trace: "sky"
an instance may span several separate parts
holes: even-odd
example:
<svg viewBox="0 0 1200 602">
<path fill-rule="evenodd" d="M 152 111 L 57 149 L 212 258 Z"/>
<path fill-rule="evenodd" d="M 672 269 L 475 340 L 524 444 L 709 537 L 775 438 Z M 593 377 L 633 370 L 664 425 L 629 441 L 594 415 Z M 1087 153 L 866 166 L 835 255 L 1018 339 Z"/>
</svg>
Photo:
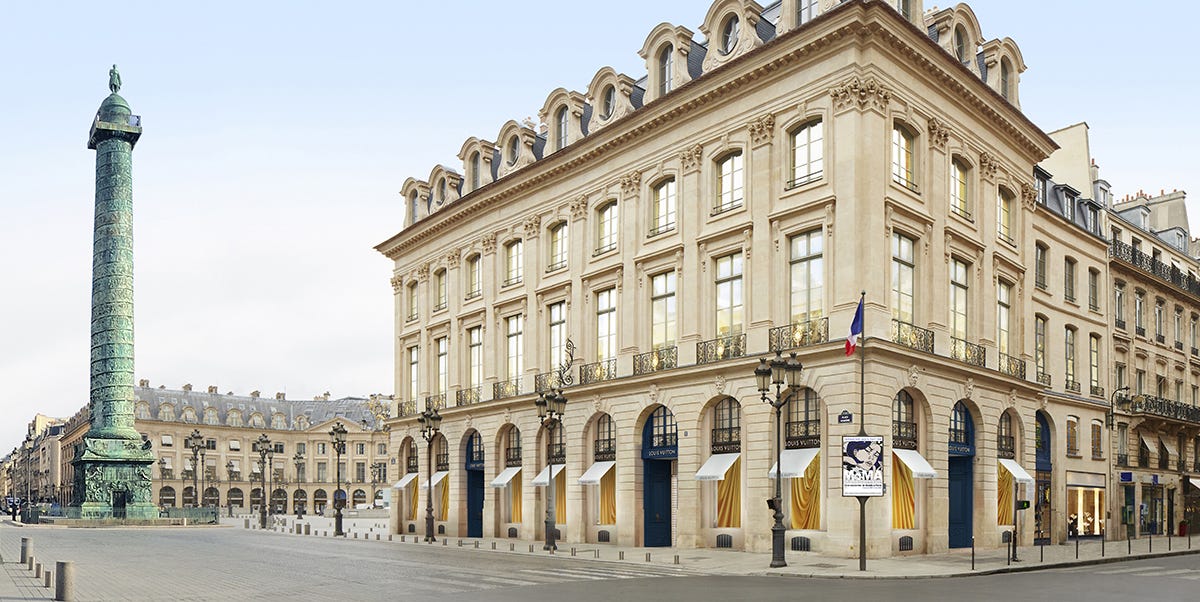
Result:
<svg viewBox="0 0 1200 602">
<path fill-rule="evenodd" d="M 583 91 L 598 69 L 606 65 L 639 79 L 646 70 L 638 52 L 653 26 L 666 21 L 697 32 L 710 3 L 706 0 L 615 0 L 577 5 L 554 0 L 465 1 L 450 5 L 412 1 L 326 2 L 9 2 L 0 15 L 0 55 L 7 58 L 0 88 L 8 123 L 0 153 L 0 394 L 0 455 L 19 444 L 35 412 L 68 418 L 88 402 L 91 253 L 95 158 L 85 145 L 90 122 L 107 91 L 108 69 L 116 62 L 124 83 L 121 93 L 143 119 L 144 132 L 134 151 L 136 374 L 156 386 L 205 388 L 307 399 L 328 391 L 334 398 L 393 392 L 391 263 L 372 248 L 401 229 L 404 207 L 397 191 L 408 176 L 424 179 L 438 162 L 462 170 L 456 155 L 468 136 L 494 139 L 504 121 L 532 117 L 557 86 Z M 1118 198 L 1141 189 L 1200 191 L 1193 146 L 1200 133 L 1192 108 L 1200 86 L 1188 60 L 1197 10 L 1192 3 L 1162 2 L 979 0 L 972 4 L 986 39 L 1012 37 L 1028 63 L 1019 92 L 1024 112 L 1046 132 L 1086 120 L 1090 127 L 1092 153 Z M 1189 198 L 1193 232 L 1200 231 L 1200 208 Z"/>
</svg>

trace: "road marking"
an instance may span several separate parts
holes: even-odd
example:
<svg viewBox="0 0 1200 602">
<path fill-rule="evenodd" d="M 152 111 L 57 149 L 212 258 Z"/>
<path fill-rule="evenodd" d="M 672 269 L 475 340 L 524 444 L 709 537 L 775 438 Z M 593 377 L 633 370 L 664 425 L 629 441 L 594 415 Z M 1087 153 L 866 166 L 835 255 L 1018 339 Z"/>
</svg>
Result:
<svg viewBox="0 0 1200 602">
<path fill-rule="evenodd" d="M 1144 571 L 1161 569 L 1164 567 L 1158 566 L 1146 566 L 1144 567 L 1114 569 L 1102 571 L 1096 571 L 1097 574 L 1113 574 L 1134 573 Z"/>
<path fill-rule="evenodd" d="M 1148 577 L 1180 575 L 1193 572 L 1193 569 L 1176 569 L 1174 570 L 1170 570 L 1141 573 L 1136 576 Z"/>
</svg>

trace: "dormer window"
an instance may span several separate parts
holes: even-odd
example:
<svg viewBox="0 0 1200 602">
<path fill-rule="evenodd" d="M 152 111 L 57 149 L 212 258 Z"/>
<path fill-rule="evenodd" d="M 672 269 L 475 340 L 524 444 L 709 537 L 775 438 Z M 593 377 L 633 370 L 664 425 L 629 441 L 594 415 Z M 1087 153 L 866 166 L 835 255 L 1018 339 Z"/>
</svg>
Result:
<svg viewBox="0 0 1200 602">
<path fill-rule="evenodd" d="M 481 182 L 481 158 L 479 153 L 476 152 L 471 155 L 470 163 L 471 181 L 471 190 L 479 189 Z"/>
<path fill-rule="evenodd" d="M 557 111 L 555 120 L 556 124 L 556 150 L 560 150 L 564 148 L 568 145 L 568 125 L 569 112 L 567 107 L 563 106 Z"/>
<path fill-rule="evenodd" d="M 440 205 L 444 203 L 446 199 L 447 191 L 447 181 L 443 178 L 439 180 L 438 189 L 438 204 Z"/>
<path fill-rule="evenodd" d="M 418 203 L 418 193 L 414 190 L 409 197 L 408 211 L 410 223 L 415 223 L 417 221 Z"/>
<path fill-rule="evenodd" d="M 968 61 L 966 35 L 964 28 L 958 25 L 955 29 L 953 38 L 955 54 L 956 58 L 965 65 Z"/>
<path fill-rule="evenodd" d="M 508 165 L 512 166 L 516 164 L 519 156 L 519 144 L 520 146 L 519 136 L 515 135 L 510 138 L 508 146 Z"/>
<path fill-rule="evenodd" d="M 1007 58 L 1001 60 L 1000 79 L 1000 93 L 1005 100 L 1010 100 L 1011 73 L 1011 65 Z"/>
<path fill-rule="evenodd" d="M 603 119 L 607 119 L 611 117 L 615 109 L 616 101 L 616 94 L 614 86 L 609 85 L 604 90 L 602 97 L 602 107 L 601 116 Z"/>
<path fill-rule="evenodd" d="M 663 96 L 667 94 L 671 91 L 673 66 L 673 46 L 669 44 L 662 49 L 659 55 L 658 66 L 659 70 L 658 77 L 659 78 L 658 87 L 659 97 Z"/>
<path fill-rule="evenodd" d="M 730 54 L 737 44 L 740 24 L 737 15 L 730 15 L 725 22 L 721 30 L 721 49 L 724 54 Z"/>
<path fill-rule="evenodd" d="M 1069 221 L 1074 221 L 1074 198 L 1069 194 L 1065 194 L 1063 202 L 1063 216 Z"/>
</svg>

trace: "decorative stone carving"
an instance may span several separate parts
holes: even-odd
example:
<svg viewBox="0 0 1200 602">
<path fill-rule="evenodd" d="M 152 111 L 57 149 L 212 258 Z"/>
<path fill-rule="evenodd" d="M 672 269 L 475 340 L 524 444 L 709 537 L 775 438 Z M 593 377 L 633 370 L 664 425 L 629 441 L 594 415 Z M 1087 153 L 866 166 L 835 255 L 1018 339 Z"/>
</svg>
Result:
<svg viewBox="0 0 1200 602">
<path fill-rule="evenodd" d="M 950 133 L 948 127 L 935 117 L 929 120 L 928 127 L 930 146 L 932 148 L 944 149 L 948 140 Z"/>
<path fill-rule="evenodd" d="M 891 91 L 880 83 L 872 76 L 861 78 L 855 76 L 830 89 L 830 93 L 834 101 L 835 109 L 839 110 L 858 107 L 861 111 L 869 105 L 881 110 L 886 109 L 890 101 Z"/>
<path fill-rule="evenodd" d="M 713 386 L 715 395 L 721 395 L 725 394 L 726 386 L 727 384 L 726 379 L 723 374 L 718 374 L 714 379 Z"/>
<path fill-rule="evenodd" d="M 623 289 L 624 274 L 623 267 L 617 270 L 616 275 L 616 292 L 621 293 Z"/>
<path fill-rule="evenodd" d="M 641 182 L 641 172 L 638 170 L 634 170 L 620 179 L 620 185 L 623 196 L 628 197 L 637 196 Z"/>
<path fill-rule="evenodd" d="M 1025 209 L 1030 210 L 1034 210 L 1037 198 L 1037 190 L 1035 186 L 1028 182 L 1022 182 L 1020 186 L 1020 192 L 1022 203 Z"/>
<path fill-rule="evenodd" d="M 743 230 L 743 254 L 746 261 L 750 260 L 753 247 L 752 240 L 752 230 L 748 228 Z"/>
<path fill-rule="evenodd" d="M 402 276 L 394 276 L 390 279 L 390 283 L 395 293 L 399 293 L 403 286 L 403 281 L 404 281 Z"/>
<path fill-rule="evenodd" d="M 417 278 L 419 282 L 427 282 L 429 277 L 430 272 L 430 268 L 428 264 L 423 264 L 418 268 L 417 273 Z"/>
<path fill-rule="evenodd" d="M 752 144 L 759 145 L 771 142 L 775 131 L 775 118 L 773 114 L 768 113 L 755 119 L 748 124 L 748 127 L 751 138 Z"/>
<path fill-rule="evenodd" d="M 1015 388 L 1011 388 L 1008 397 L 1008 402 L 1010 407 L 1015 407 L 1017 400 L 1017 392 Z"/>
<path fill-rule="evenodd" d="M 598 394 L 593 394 L 591 398 L 592 403 L 594 412 L 597 413 L 601 412 L 603 409 L 603 404 L 601 398 Z"/>
<path fill-rule="evenodd" d="M 571 216 L 573 220 L 579 220 L 585 217 L 587 209 L 587 199 L 585 195 L 580 195 L 571 202 L 569 208 Z"/>
<path fill-rule="evenodd" d="M 483 253 L 488 254 L 494 253 L 496 249 L 497 236 L 494 232 L 483 236 L 481 240 L 481 244 L 483 251 Z"/>
<path fill-rule="evenodd" d="M 659 394 L 659 388 L 655 383 L 651 383 L 649 387 L 648 394 L 648 399 L 650 404 L 658 403 L 657 402 Z"/>
<path fill-rule="evenodd" d="M 523 223 L 524 237 L 527 240 L 537 239 L 541 225 L 541 218 L 536 214 L 525 219 Z"/>
<path fill-rule="evenodd" d="M 989 153 L 984 152 L 980 154 L 980 171 L 983 176 L 990 179 L 995 177 L 999 168 L 999 164 L 996 158 Z"/>
<path fill-rule="evenodd" d="M 446 255 L 445 260 L 446 263 L 449 268 L 458 268 L 460 263 L 461 255 L 460 250 L 456 249 L 451 251 Z"/>
<path fill-rule="evenodd" d="M 511 421 L 511 412 L 509 408 L 505 408 L 503 414 L 503 422 L 506 423 L 510 423 Z"/>
<path fill-rule="evenodd" d="M 965 381 L 964 392 L 964 399 L 972 399 L 975 387 L 974 379 L 970 377 Z"/>
<path fill-rule="evenodd" d="M 920 374 L 920 369 L 914 364 L 910 366 L 908 373 L 908 378 L 909 386 L 914 388 L 918 386 Z"/>
<path fill-rule="evenodd" d="M 682 167 L 685 172 L 699 170 L 703 154 L 703 147 L 698 143 L 684 150 L 680 154 L 680 159 Z"/>
</svg>

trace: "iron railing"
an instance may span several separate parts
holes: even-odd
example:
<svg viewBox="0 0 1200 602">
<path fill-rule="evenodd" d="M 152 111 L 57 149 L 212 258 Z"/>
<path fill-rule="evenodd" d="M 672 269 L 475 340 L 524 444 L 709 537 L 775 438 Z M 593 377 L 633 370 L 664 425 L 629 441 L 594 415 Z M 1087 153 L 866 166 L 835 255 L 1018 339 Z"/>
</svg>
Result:
<svg viewBox="0 0 1200 602">
<path fill-rule="evenodd" d="M 1160 279 L 1191 295 L 1195 298 L 1200 299 L 1200 279 L 1174 266 L 1166 264 L 1139 250 L 1135 249 L 1130 245 L 1118 240 L 1111 240 L 1109 248 L 1109 256 L 1120 260 Z"/>
<path fill-rule="evenodd" d="M 789 190 L 820 180 L 823 176 L 823 171 L 818 170 L 800 176 L 788 181 L 785 185 L 785 190 Z"/>
<path fill-rule="evenodd" d="M 505 279 L 502 284 L 503 287 L 507 287 L 515 285 L 521 283 L 523 277 L 519 276 L 513 276 Z"/>
<path fill-rule="evenodd" d="M 1140 337 L 1145 337 L 1146 335 L 1146 331 L 1145 327 L 1141 326 L 1135 326 L 1135 334 Z"/>
<path fill-rule="evenodd" d="M 406 461 L 406 473 L 414 473 L 419 472 L 419 458 L 416 456 L 409 456 Z"/>
<path fill-rule="evenodd" d="M 894 448 L 916 450 L 918 446 L 916 422 L 899 421 L 893 420 L 892 427 Z"/>
<path fill-rule="evenodd" d="M 548 445 L 548 456 L 550 464 L 565 464 L 566 455 L 565 450 L 565 444 L 556 443 Z"/>
<path fill-rule="evenodd" d="M 712 442 L 711 449 L 713 454 L 724 453 L 739 453 L 741 450 L 741 431 L 740 427 L 717 427 L 712 429 Z"/>
<path fill-rule="evenodd" d="M 1155 338 L 1157 343 L 1160 344 L 1165 344 L 1165 336 L 1161 334 L 1156 334 Z"/>
<path fill-rule="evenodd" d="M 1003 373 L 1021 379 L 1026 379 L 1026 361 L 1000 352 L 998 362 L 998 368 Z"/>
<path fill-rule="evenodd" d="M 658 235 L 675 229 L 676 225 L 673 221 L 672 222 L 661 224 L 649 230 L 647 237 L 653 237 Z"/>
<path fill-rule="evenodd" d="M 1105 393 L 1104 387 L 1097 385 L 1090 385 L 1090 395 L 1098 397 L 1104 397 Z"/>
<path fill-rule="evenodd" d="M 1127 467 L 1129 464 L 1129 458 L 1128 453 L 1117 453 L 1117 466 Z"/>
<path fill-rule="evenodd" d="M 673 447 L 677 446 L 678 442 L 678 432 L 660 432 L 652 433 L 651 438 L 651 443 L 650 447 L 653 449 L 657 449 Z"/>
<path fill-rule="evenodd" d="M 447 301 L 441 301 L 434 305 L 432 309 L 435 312 L 445 310 L 448 306 Z"/>
<path fill-rule="evenodd" d="M 1135 396 L 1132 400 L 1125 398 L 1117 399 L 1120 404 L 1128 403 L 1130 414 L 1148 414 L 1165 418 L 1200 424 L 1200 406 L 1194 406 L 1155 396 Z"/>
<path fill-rule="evenodd" d="M 1174 348 L 1179 351 L 1183 351 L 1183 343 L 1180 341 L 1175 341 L 1174 344 Z"/>
<path fill-rule="evenodd" d="M 744 357 L 746 350 L 746 337 L 744 333 L 708 340 L 697 343 L 697 364 L 704 364 L 733 358 Z"/>
<path fill-rule="evenodd" d="M 502 399 L 517 396 L 521 394 L 520 387 L 520 377 L 514 377 L 510 379 L 499 381 L 493 384 L 493 399 Z"/>
<path fill-rule="evenodd" d="M 439 393 L 433 395 L 427 396 L 425 400 L 425 409 L 442 409 L 446 407 L 446 395 L 443 393 Z"/>
<path fill-rule="evenodd" d="M 1115 318 L 1114 323 L 1116 328 L 1122 330 L 1127 330 L 1127 324 L 1125 320 L 1119 318 Z"/>
<path fill-rule="evenodd" d="M 611 438 L 605 439 L 598 439 L 594 441 L 594 461 L 611 461 L 615 460 L 616 448 L 615 439 Z"/>
<path fill-rule="evenodd" d="M 481 289 L 472 289 L 467 291 L 464 297 L 464 300 L 469 300 L 482 296 Z"/>
<path fill-rule="evenodd" d="M 663 370 L 673 369 L 677 367 L 677 347 L 672 346 L 661 348 L 634 356 L 634 366 L 633 371 L 634 375 L 646 374 Z"/>
<path fill-rule="evenodd" d="M 953 205 L 951 207 L 951 212 L 969 221 L 973 221 L 972 213 L 964 207 Z"/>
<path fill-rule="evenodd" d="M 567 262 L 565 258 L 562 258 L 549 264 L 546 268 L 547 273 L 559 270 L 567 266 Z"/>
<path fill-rule="evenodd" d="M 713 207 L 710 213 L 710 216 L 715 216 L 739 208 L 743 206 L 743 200 L 737 200 L 726 203 L 719 203 Z"/>
<path fill-rule="evenodd" d="M 1065 389 L 1070 392 L 1079 393 L 1081 390 L 1081 384 L 1077 381 L 1071 379 L 1067 379 L 1065 383 Z"/>
<path fill-rule="evenodd" d="M 957 360 L 980 367 L 986 367 L 986 351 L 982 345 L 975 344 L 956 337 L 951 337 L 951 357 Z"/>
<path fill-rule="evenodd" d="M 769 331 L 769 351 L 781 351 L 828 342 L 828 317 L 798 323 L 794 323 L 784 326 L 773 328 Z"/>
<path fill-rule="evenodd" d="M 560 380 L 558 371 L 535 374 L 535 393 L 540 393 L 551 389 L 560 387 Z"/>
<path fill-rule="evenodd" d="M 815 448 L 820 447 L 821 427 L 821 419 L 817 419 L 794 421 L 788 421 L 786 424 L 786 449 L 794 449 Z"/>
<path fill-rule="evenodd" d="M 1051 375 L 1047 373 L 1043 372 L 1039 372 L 1036 378 L 1037 382 L 1046 388 L 1050 388 L 1052 386 L 1052 382 Z"/>
<path fill-rule="evenodd" d="M 604 254 L 608 252 L 616 249 L 617 243 L 615 241 L 602 245 L 596 248 L 593 253 L 593 256 L 598 256 Z"/>
<path fill-rule="evenodd" d="M 468 455 L 471 463 L 481 463 L 485 461 L 485 451 L 481 444 L 477 446 L 470 446 Z"/>
<path fill-rule="evenodd" d="M 999 458 L 1014 459 L 1015 457 L 1015 438 L 1010 435 L 997 435 L 997 453 Z"/>
<path fill-rule="evenodd" d="M 581 365 L 579 375 L 580 384 L 588 384 L 612 379 L 616 377 L 616 359 L 614 358 L 588 364 Z"/>
<path fill-rule="evenodd" d="M 435 470 L 440 471 L 449 471 L 449 453 L 438 453 L 435 457 Z"/>
<path fill-rule="evenodd" d="M 398 403 L 397 412 L 397 416 L 404 416 L 415 415 L 417 412 L 417 405 L 416 400 L 406 400 Z"/>
<path fill-rule="evenodd" d="M 476 404 L 481 402 L 482 392 L 482 387 L 477 386 L 463 389 L 459 389 L 456 393 L 456 405 L 460 406 Z"/>
<path fill-rule="evenodd" d="M 906 322 L 892 319 L 892 340 L 896 343 L 930 354 L 934 354 L 934 334 L 932 330 L 925 329 Z"/>
<path fill-rule="evenodd" d="M 522 465 L 522 455 L 520 447 L 506 447 L 505 452 L 505 467 L 518 467 Z"/>
</svg>

